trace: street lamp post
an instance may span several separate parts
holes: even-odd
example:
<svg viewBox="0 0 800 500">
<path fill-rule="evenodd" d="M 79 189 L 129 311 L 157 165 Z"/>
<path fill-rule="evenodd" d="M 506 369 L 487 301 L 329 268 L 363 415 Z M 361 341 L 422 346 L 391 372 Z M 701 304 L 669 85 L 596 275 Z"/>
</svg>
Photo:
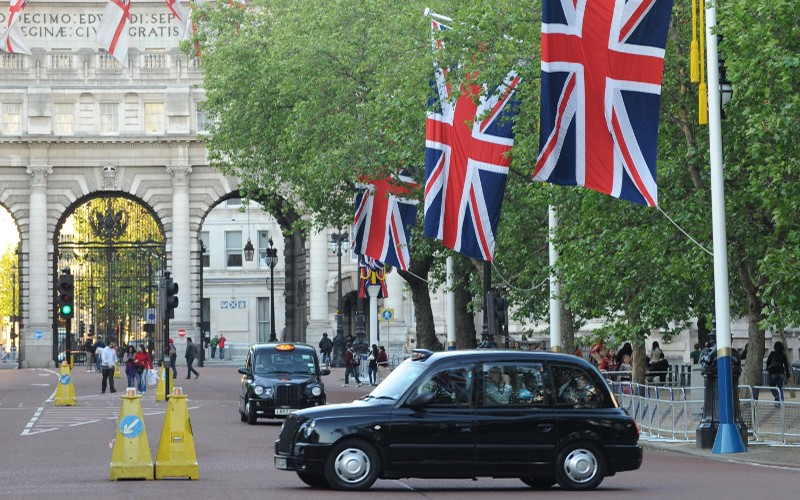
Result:
<svg viewBox="0 0 800 500">
<path fill-rule="evenodd" d="M 271 236 L 268 241 L 269 246 L 266 250 L 266 262 L 270 269 L 270 336 L 269 341 L 274 342 L 278 341 L 275 329 L 275 319 L 274 304 L 275 300 L 274 287 L 274 269 L 277 263 L 277 250 L 274 246 Z"/>
<path fill-rule="evenodd" d="M 11 340 L 11 349 L 13 353 L 16 348 L 16 324 L 17 320 L 16 313 L 16 281 L 17 267 L 16 263 L 14 263 L 11 270 L 12 290 L 12 312 L 10 322 L 11 320 L 11 330 L 10 334 Z"/>
<path fill-rule="evenodd" d="M 337 308 L 335 317 L 336 323 L 336 333 L 335 338 L 340 342 L 344 340 L 343 315 L 342 280 L 342 245 L 349 243 L 347 233 L 342 233 L 340 227 L 335 234 L 331 235 L 331 240 L 329 246 L 331 252 L 337 256 Z M 343 361 L 335 358 L 341 358 L 341 356 L 334 356 L 333 365 L 338 367 Z M 339 354 L 338 349 L 335 354 Z"/>
<path fill-rule="evenodd" d="M 206 337 L 204 317 L 204 300 L 203 277 L 204 270 L 203 267 L 203 257 L 207 250 L 202 239 L 198 239 L 200 247 L 199 292 L 200 309 L 199 312 L 199 324 L 201 336 L 201 344 L 199 366 L 202 367 L 204 366 L 206 343 Z"/>
</svg>

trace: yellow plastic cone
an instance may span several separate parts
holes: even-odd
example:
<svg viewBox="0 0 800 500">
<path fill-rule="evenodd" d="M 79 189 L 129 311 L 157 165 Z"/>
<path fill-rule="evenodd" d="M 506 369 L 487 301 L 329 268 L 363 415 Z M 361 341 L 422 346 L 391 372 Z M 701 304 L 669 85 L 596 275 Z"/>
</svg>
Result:
<svg viewBox="0 0 800 500">
<path fill-rule="evenodd" d="M 110 477 L 112 481 L 123 479 L 137 479 L 154 480 L 154 468 L 140 402 L 142 396 L 137 396 L 134 388 L 128 388 L 125 396 L 122 396 L 122 402 L 112 454 L 112 458 L 110 466 Z"/>
<path fill-rule="evenodd" d="M 199 479 L 199 467 L 196 456 L 191 424 L 188 413 L 187 398 L 182 392 L 181 387 L 175 387 L 170 396 L 163 426 L 155 464 L 155 479 L 161 479 L 168 477 L 187 477 L 193 480 Z"/>
<path fill-rule="evenodd" d="M 60 371 L 59 380 L 54 401 L 54 406 L 76 406 L 76 397 L 70 368 L 67 362 L 63 361 L 60 367 Z"/>
<path fill-rule="evenodd" d="M 161 372 L 158 378 L 158 382 L 155 401 L 166 401 L 166 377 L 169 377 L 170 387 L 174 387 L 172 373 L 171 369 L 164 369 L 162 366 Z"/>
<path fill-rule="evenodd" d="M 121 373 L 119 369 L 119 365 L 115 363 L 114 368 L 115 369 L 114 374 L 114 378 L 121 378 Z"/>
</svg>

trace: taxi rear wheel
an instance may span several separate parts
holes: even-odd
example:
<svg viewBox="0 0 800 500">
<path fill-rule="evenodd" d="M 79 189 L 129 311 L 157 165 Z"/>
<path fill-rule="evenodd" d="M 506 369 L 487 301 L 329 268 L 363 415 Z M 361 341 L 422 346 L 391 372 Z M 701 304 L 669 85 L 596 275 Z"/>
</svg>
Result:
<svg viewBox="0 0 800 500">
<path fill-rule="evenodd" d="M 606 468 L 605 457 L 600 449 L 594 444 L 586 442 L 584 443 L 574 443 L 567 446 L 560 452 L 557 459 L 555 472 L 557 481 L 562 488 L 569 490 L 593 490 L 604 480 Z"/>
<path fill-rule="evenodd" d="M 309 486 L 314 487 L 312 488 L 330 489 L 330 485 L 324 476 L 300 472 L 297 472 L 297 475 L 302 482 Z"/>
<path fill-rule="evenodd" d="M 377 479 L 380 467 L 379 462 L 379 455 L 373 446 L 364 440 L 345 440 L 333 447 L 327 458 L 324 471 L 325 478 L 332 488 L 339 490 L 346 490 L 353 491 L 369 489 Z"/>
</svg>

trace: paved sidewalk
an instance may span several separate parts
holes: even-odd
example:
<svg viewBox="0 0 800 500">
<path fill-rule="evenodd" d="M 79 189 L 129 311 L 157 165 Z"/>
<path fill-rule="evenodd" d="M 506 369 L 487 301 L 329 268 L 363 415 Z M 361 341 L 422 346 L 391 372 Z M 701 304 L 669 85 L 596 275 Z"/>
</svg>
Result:
<svg viewBox="0 0 800 500">
<path fill-rule="evenodd" d="M 774 466 L 782 466 L 800 469 L 800 445 L 784 445 L 777 443 L 749 443 L 747 452 L 737 453 L 714 454 L 711 450 L 699 449 L 694 442 L 675 442 L 646 436 L 642 436 L 640 443 L 645 449 L 645 456 L 648 449 L 673 452 L 711 459 Z"/>
</svg>

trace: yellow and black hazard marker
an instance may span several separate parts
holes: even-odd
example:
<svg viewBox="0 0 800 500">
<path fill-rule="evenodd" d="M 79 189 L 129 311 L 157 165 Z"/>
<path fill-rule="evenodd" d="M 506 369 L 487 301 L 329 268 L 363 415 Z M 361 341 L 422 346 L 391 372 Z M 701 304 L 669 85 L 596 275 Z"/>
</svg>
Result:
<svg viewBox="0 0 800 500">
<path fill-rule="evenodd" d="M 75 392 L 69 364 L 65 360 L 60 367 L 60 372 L 58 384 L 54 401 L 54 406 L 76 406 L 76 396 Z"/>
<path fill-rule="evenodd" d="M 125 396 L 122 396 L 122 402 L 112 454 L 112 458 L 110 466 L 110 477 L 112 481 L 123 479 L 133 479 L 154 480 L 154 468 L 141 407 L 141 397 L 136 394 L 135 388 L 128 388 Z"/>
<path fill-rule="evenodd" d="M 155 469 L 155 479 L 186 477 L 196 481 L 199 477 L 199 466 L 197 461 L 191 424 L 188 413 L 187 398 L 180 387 L 175 387 L 168 401 L 168 405 L 156 458 Z"/>
</svg>

